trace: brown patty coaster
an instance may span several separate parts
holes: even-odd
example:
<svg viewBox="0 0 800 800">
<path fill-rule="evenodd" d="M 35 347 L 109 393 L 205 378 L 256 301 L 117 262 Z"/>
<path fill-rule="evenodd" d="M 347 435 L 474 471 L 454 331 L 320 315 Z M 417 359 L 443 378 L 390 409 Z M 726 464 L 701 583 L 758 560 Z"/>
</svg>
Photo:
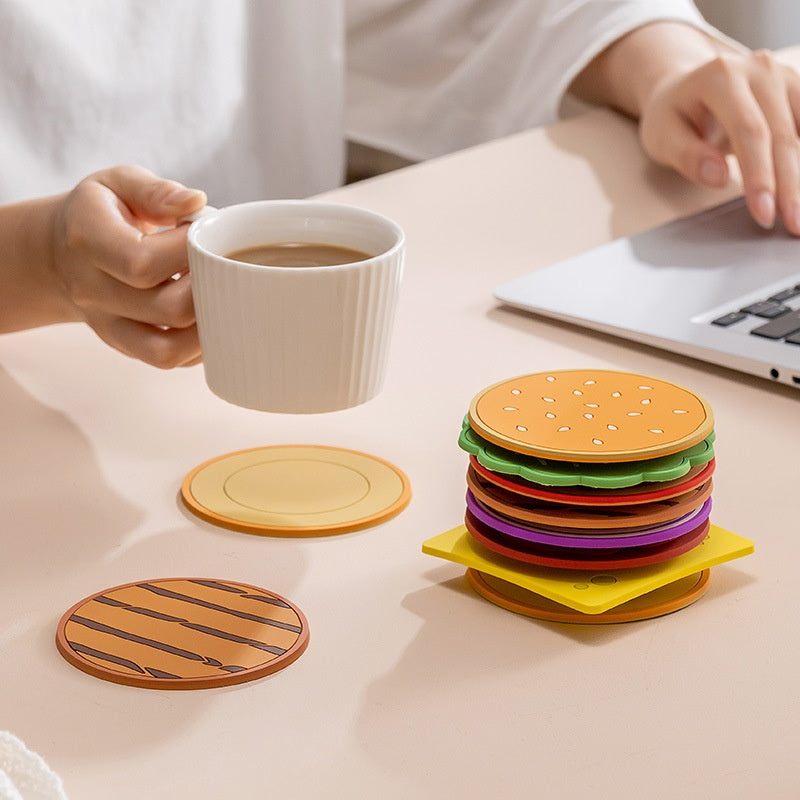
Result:
<svg viewBox="0 0 800 800">
<path fill-rule="evenodd" d="M 294 662 L 306 649 L 309 637 L 307 621 L 302 612 L 286 599 L 258 587 L 225 580 L 177 578 L 144 581 L 111 588 L 82 600 L 64 614 L 58 625 L 56 643 L 59 651 L 69 663 L 90 675 L 120 684 L 159 689 L 197 689 L 243 683 L 275 672 Z"/>
<path fill-rule="evenodd" d="M 497 445 L 515 452 L 554 460 L 584 462 L 615 462 L 644 460 L 679 452 L 705 439 L 713 430 L 713 415 L 710 407 L 702 398 L 689 390 L 667 381 L 630 373 L 602 370 L 567 370 L 531 374 L 503 381 L 485 389 L 474 398 L 469 409 L 468 423 L 480 436 Z"/>
</svg>

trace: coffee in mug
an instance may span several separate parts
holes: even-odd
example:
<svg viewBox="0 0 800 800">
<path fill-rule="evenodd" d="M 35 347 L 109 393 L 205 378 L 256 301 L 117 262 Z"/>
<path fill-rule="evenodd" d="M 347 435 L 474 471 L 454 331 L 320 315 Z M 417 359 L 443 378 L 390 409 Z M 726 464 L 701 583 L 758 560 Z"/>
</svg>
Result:
<svg viewBox="0 0 800 800">
<path fill-rule="evenodd" d="M 318 242 L 313 243 L 297 242 L 280 242 L 239 249 L 227 254 L 227 258 L 237 261 L 265 266 L 288 267 L 301 267 L 332 266 L 362 261 L 372 257 L 369 253 L 346 247 Z"/>
</svg>

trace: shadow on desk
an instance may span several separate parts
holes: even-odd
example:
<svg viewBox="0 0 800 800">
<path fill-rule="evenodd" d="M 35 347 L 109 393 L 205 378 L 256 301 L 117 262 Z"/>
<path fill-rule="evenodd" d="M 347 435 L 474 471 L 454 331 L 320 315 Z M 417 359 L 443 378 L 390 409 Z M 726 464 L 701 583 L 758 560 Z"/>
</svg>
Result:
<svg viewBox="0 0 800 800">
<path fill-rule="evenodd" d="M 371 683 L 363 699 L 355 730 L 360 744 L 381 767 L 401 781 L 429 785 L 431 775 L 447 775 L 448 796 L 480 797 L 481 792 L 474 781 L 494 775 L 496 796 L 517 785 L 520 774 L 536 776 L 536 761 L 569 719 L 574 722 L 575 742 L 595 721 L 590 718 L 599 693 L 620 699 L 622 720 L 625 705 L 632 702 L 627 689 L 632 675 L 652 674 L 653 685 L 658 685 L 662 675 L 675 669 L 662 650 L 684 634 L 686 615 L 696 615 L 690 630 L 718 625 L 719 599 L 753 581 L 749 575 L 724 565 L 715 568 L 708 593 L 686 609 L 650 620 L 610 625 L 579 625 L 542 622 L 499 608 L 472 592 L 459 568 L 447 565 L 425 574 L 434 584 L 406 596 L 402 606 L 423 620 L 418 633 L 391 670 Z M 634 640 L 623 647 L 616 646 L 622 639 Z M 697 658 L 702 658 L 702 647 L 695 647 Z"/>
<path fill-rule="evenodd" d="M 42 719 L 53 742 L 47 746 L 50 757 L 62 758 L 64 754 L 105 755 L 135 752 L 137 748 L 152 747 L 161 735 L 174 736 L 192 709 L 164 702 L 142 690 L 118 686 L 88 676 L 65 663 L 55 648 L 55 631 L 61 615 L 84 596 L 107 587 L 94 584 L 98 573 L 114 577 L 115 570 L 128 569 L 128 559 L 122 567 L 116 564 L 126 538 L 142 521 L 144 514 L 108 486 L 89 441 L 69 418 L 37 401 L 0 368 L 0 395 L 3 399 L 3 425 L 0 449 L 5 474 L 0 489 L 0 506 L 3 510 L 2 553 L 0 560 L 0 650 L 4 654 L 0 684 L 0 728 L 8 728 L 24 739 L 41 741 Z M 139 742 L 121 721 L 130 715 L 133 702 L 139 707 L 156 706 L 154 717 L 164 724 L 144 732 Z M 158 550 L 163 535 L 148 541 Z"/>
</svg>

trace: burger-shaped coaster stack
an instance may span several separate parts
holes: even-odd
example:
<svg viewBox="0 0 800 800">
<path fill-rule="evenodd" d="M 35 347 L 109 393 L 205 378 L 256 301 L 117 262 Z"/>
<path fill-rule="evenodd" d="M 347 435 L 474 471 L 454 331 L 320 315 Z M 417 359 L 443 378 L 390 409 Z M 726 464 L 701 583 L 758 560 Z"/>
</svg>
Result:
<svg viewBox="0 0 800 800">
<path fill-rule="evenodd" d="M 569 622 L 615 622 L 649 618 L 682 608 L 700 597 L 708 586 L 710 566 L 753 552 L 753 542 L 710 524 L 714 431 L 713 412 L 700 396 L 675 384 L 645 376 L 602 370 L 570 370 L 526 375 L 496 384 L 480 392 L 472 401 L 458 443 L 469 455 L 465 524 L 423 543 L 424 551 L 468 566 L 467 577 L 476 591 L 496 604 L 538 618 Z"/>
</svg>

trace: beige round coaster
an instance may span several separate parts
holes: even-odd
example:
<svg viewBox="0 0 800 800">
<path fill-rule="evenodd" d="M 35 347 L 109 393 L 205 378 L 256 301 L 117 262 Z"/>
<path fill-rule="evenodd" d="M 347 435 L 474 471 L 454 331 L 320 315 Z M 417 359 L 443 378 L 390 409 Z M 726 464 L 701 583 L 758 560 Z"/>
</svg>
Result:
<svg viewBox="0 0 800 800">
<path fill-rule="evenodd" d="M 659 379 L 622 372 L 601 370 L 565 370 L 525 375 L 490 386 L 474 397 L 469 410 L 469 424 L 480 436 L 497 445 L 522 454 L 557 460 L 582 462 L 617 462 L 650 459 L 684 450 L 706 438 L 713 430 L 713 415 L 710 407 L 701 397 L 682 387 Z"/>
<path fill-rule="evenodd" d="M 79 669 L 98 678 L 121 684 L 160 689 L 199 689 L 243 683 L 275 672 L 294 662 L 306 649 L 309 637 L 307 621 L 302 612 L 286 599 L 261 588 L 228 580 L 175 578 L 143 581 L 110 588 L 82 600 L 67 611 L 60 620 L 56 636 L 57 649 L 67 661 Z"/>
<path fill-rule="evenodd" d="M 192 512 L 209 522 L 243 532 L 272 535 L 313 536 L 354 531 L 378 524 L 402 511 L 410 502 L 411 492 L 408 479 L 397 467 L 377 457 L 351 450 L 320 446 L 287 445 L 249 449 L 217 457 L 200 465 L 187 475 L 181 489 L 182 499 Z"/>
</svg>

